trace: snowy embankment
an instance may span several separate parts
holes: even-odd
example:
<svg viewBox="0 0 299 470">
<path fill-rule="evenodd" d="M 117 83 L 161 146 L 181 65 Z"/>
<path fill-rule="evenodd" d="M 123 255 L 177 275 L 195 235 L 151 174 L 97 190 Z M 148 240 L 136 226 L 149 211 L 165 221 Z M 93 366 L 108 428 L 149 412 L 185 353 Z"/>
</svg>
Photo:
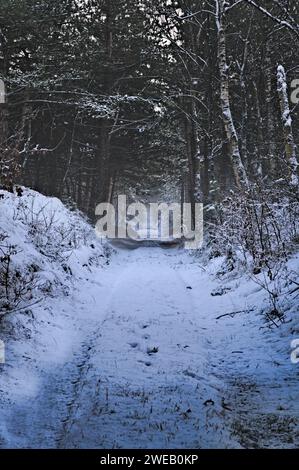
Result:
<svg viewBox="0 0 299 470">
<path fill-rule="evenodd" d="M 103 254 L 101 245 L 95 241 L 88 225 L 76 215 L 69 212 L 56 200 L 43 199 L 59 206 L 66 225 L 77 225 L 78 232 L 87 231 L 87 240 L 72 250 L 65 267 L 43 255 L 20 218 L 5 229 L 11 233 L 13 226 L 29 262 L 40 264 L 39 282 L 50 280 L 57 287 L 39 304 L 32 307 L 32 312 L 11 314 L 4 323 L 4 335 L 7 342 L 7 363 L 1 366 L 0 387 L 0 447 L 99 448 L 152 448 L 299 447 L 299 365 L 292 364 L 290 358 L 290 342 L 299 336 L 296 296 L 289 297 L 289 304 L 285 306 L 285 321 L 278 329 L 265 314 L 269 309 L 264 289 L 239 268 L 225 274 L 225 259 L 218 257 L 201 267 L 199 261 L 182 249 L 141 248 L 133 251 L 118 251 L 109 265 L 102 267 L 88 261 L 94 253 Z M 7 195 L 6 209 L 11 215 L 20 202 L 11 195 Z M 299 259 L 295 257 L 289 262 L 297 269 Z"/>
<path fill-rule="evenodd" d="M 21 196 L 1 190 L 0 209 L 0 339 L 5 344 L 5 364 L 0 364 L 0 447 L 7 444 L 14 446 L 14 433 L 18 434 L 22 432 L 22 425 L 12 428 L 12 435 L 7 433 L 7 426 L 10 421 L 11 411 L 10 406 L 26 402 L 30 408 L 30 402 L 36 400 L 43 375 L 53 368 L 57 369 L 72 357 L 76 348 L 81 342 L 81 330 L 85 312 L 78 316 L 78 306 L 86 294 L 93 281 L 94 273 L 102 270 L 103 266 L 108 263 L 110 250 L 97 239 L 92 228 L 79 213 L 68 209 L 58 199 L 46 197 L 34 191 L 23 188 Z M 30 446 L 29 442 L 23 442 L 24 446 Z"/>
</svg>

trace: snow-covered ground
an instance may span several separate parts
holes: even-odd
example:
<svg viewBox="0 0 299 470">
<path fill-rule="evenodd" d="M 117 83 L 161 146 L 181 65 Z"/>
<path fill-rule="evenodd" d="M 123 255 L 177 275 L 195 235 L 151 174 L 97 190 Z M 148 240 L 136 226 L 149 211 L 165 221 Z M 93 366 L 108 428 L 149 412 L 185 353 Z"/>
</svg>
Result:
<svg viewBox="0 0 299 470">
<path fill-rule="evenodd" d="M 57 291 L 32 308 L 32 316 L 20 312 L 6 320 L 0 337 L 6 342 L 6 363 L 0 366 L 0 448 L 157 448 L 299 447 L 299 365 L 292 364 L 290 358 L 290 342 L 299 336 L 296 305 L 292 304 L 287 314 L 287 322 L 278 328 L 270 328 L 261 312 L 265 303 L 265 294 L 259 286 L 240 272 L 220 277 L 216 275 L 224 259 L 219 258 L 202 267 L 199 261 L 182 249 L 140 248 L 132 251 L 120 250 L 113 254 L 109 264 L 86 264 L 78 254 L 83 252 L 87 259 L 95 251 L 103 256 L 102 245 L 86 246 L 73 249 L 72 256 L 75 261 L 68 261 L 74 274 L 68 281 L 68 295 Z"/>
</svg>

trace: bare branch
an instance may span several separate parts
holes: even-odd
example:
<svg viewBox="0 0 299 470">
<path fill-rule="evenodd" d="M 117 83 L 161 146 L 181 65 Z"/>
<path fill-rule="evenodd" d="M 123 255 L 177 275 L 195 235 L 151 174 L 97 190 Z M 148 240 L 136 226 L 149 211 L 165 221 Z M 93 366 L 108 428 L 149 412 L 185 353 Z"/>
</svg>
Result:
<svg viewBox="0 0 299 470">
<path fill-rule="evenodd" d="M 245 0 L 246 2 L 247 3 L 253 6 L 257 9 L 262 13 L 271 19 L 278 24 L 287 28 L 297 35 L 299 38 L 299 25 L 295 24 L 293 25 L 286 21 L 276 17 L 270 12 L 263 7 L 259 5 L 253 0 Z"/>
</svg>

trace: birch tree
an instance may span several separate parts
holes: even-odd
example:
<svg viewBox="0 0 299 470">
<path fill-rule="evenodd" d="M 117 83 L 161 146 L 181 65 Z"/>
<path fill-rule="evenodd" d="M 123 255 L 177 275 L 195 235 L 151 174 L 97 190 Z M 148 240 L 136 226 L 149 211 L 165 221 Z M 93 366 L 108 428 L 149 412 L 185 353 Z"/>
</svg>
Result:
<svg viewBox="0 0 299 470">
<path fill-rule="evenodd" d="M 220 84 L 221 92 L 220 96 L 223 122 L 229 147 L 230 151 L 230 156 L 232 163 L 236 184 L 241 189 L 246 189 L 249 187 L 249 183 L 245 168 L 242 161 L 239 145 L 239 139 L 236 130 L 232 114 L 231 108 L 229 88 L 229 68 L 227 62 L 226 39 L 226 19 L 227 17 L 226 4 L 225 0 L 216 0 L 216 21 L 218 37 L 218 61 L 220 76 Z"/>
<path fill-rule="evenodd" d="M 279 65 L 277 71 L 277 87 L 279 96 L 281 113 L 282 122 L 285 144 L 285 155 L 286 159 L 289 169 L 289 179 L 292 186 L 298 187 L 298 177 L 297 170 L 298 166 L 297 153 L 296 145 L 294 139 L 292 125 L 292 121 L 289 103 L 287 82 L 287 78 L 286 74 L 285 69 L 282 65 Z"/>
</svg>

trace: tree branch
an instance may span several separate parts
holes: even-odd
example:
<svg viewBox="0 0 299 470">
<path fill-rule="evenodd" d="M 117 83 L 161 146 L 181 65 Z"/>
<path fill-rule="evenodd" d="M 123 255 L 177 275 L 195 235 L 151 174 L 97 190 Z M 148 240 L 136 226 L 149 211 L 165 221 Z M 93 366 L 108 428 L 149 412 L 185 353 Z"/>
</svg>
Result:
<svg viewBox="0 0 299 470">
<path fill-rule="evenodd" d="M 299 25 L 297 24 L 293 25 L 286 21 L 280 19 L 275 16 L 270 12 L 263 7 L 259 5 L 253 0 L 245 0 L 246 2 L 247 3 L 253 6 L 257 9 L 262 13 L 271 19 L 278 24 L 287 28 L 293 32 L 299 37 Z"/>
</svg>

